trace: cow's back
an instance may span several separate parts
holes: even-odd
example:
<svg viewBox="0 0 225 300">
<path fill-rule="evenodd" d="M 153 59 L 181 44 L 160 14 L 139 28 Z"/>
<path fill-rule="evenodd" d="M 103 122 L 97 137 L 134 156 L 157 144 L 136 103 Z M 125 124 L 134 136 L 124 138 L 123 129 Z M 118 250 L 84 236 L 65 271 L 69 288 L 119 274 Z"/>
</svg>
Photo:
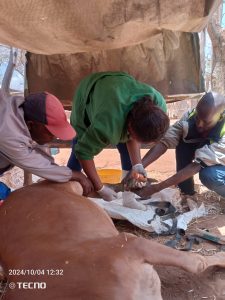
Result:
<svg viewBox="0 0 225 300">
<path fill-rule="evenodd" d="M 12 193 L 0 208 L 0 253 L 4 252 L 4 257 L 13 257 L 16 250 L 17 257 L 28 255 L 38 256 L 39 251 L 49 253 L 66 251 L 71 247 L 88 240 L 94 240 L 103 237 L 108 237 L 117 235 L 118 233 L 111 220 L 104 211 L 90 200 L 74 193 L 68 184 L 57 184 L 46 182 L 31 185 L 18 190 Z"/>
</svg>

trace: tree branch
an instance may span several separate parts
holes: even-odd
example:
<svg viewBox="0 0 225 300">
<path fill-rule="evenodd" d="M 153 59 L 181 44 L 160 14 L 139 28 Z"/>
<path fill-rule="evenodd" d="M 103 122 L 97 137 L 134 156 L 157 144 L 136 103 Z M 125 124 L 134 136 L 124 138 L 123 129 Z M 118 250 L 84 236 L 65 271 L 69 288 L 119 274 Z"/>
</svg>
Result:
<svg viewBox="0 0 225 300">
<path fill-rule="evenodd" d="M 14 68 L 15 68 L 16 61 L 17 55 L 17 48 L 14 53 L 12 46 L 10 49 L 9 61 L 3 78 L 2 83 L 1 92 L 2 90 L 3 95 L 8 96 L 9 94 L 9 89 L 12 76 Z"/>
</svg>

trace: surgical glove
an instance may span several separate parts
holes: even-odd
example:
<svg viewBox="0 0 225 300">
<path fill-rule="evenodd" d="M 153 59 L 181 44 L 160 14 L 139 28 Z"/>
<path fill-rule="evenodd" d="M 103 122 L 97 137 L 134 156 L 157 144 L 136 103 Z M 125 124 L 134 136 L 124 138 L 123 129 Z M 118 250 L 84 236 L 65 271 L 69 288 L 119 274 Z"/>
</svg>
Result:
<svg viewBox="0 0 225 300">
<path fill-rule="evenodd" d="M 103 186 L 100 190 L 97 191 L 97 192 L 103 199 L 107 201 L 111 201 L 117 199 L 118 199 L 118 195 L 115 191 L 108 187 L 104 185 Z"/>
<path fill-rule="evenodd" d="M 138 174 L 142 174 L 143 176 L 147 178 L 147 173 L 142 164 L 137 164 L 133 166 L 132 169 L 134 171 L 138 173 Z"/>
<path fill-rule="evenodd" d="M 147 185 L 147 173 L 144 168 L 142 164 L 137 164 L 133 166 L 132 169 L 128 175 L 124 180 L 125 187 L 129 189 L 141 188 Z"/>
</svg>

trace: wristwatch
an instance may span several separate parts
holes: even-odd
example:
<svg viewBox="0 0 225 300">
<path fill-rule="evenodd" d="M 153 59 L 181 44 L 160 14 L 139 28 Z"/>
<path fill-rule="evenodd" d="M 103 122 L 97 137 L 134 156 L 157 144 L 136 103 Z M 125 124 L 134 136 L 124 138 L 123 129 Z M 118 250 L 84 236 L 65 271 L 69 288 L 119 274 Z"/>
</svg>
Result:
<svg viewBox="0 0 225 300">
<path fill-rule="evenodd" d="M 202 168 L 208 167 L 207 166 L 200 158 L 196 158 L 191 162 L 199 164 L 201 167 Z"/>
</svg>

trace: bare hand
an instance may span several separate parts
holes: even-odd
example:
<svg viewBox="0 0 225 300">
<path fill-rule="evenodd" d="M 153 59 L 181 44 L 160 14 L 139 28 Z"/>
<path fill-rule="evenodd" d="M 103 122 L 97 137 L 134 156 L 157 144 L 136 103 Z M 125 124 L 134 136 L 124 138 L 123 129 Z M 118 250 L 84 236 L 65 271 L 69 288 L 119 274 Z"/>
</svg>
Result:
<svg viewBox="0 0 225 300">
<path fill-rule="evenodd" d="M 78 181 L 81 185 L 83 189 L 83 195 L 86 196 L 91 193 L 91 192 L 95 190 L 94 189 L 92 182 L 81 172 L 75 171 L 73 171 L 72 180 Z"/>
<path fill-rule="evenodd" d="M 142 200 L 149 199 L 151 196 L 152 195 L 160 191 L 159 185 L 157 184 L 150 184 L 152 185 L 148 185 L 137 192 L 137 193 L 141 198 Z"/>
</svg>

